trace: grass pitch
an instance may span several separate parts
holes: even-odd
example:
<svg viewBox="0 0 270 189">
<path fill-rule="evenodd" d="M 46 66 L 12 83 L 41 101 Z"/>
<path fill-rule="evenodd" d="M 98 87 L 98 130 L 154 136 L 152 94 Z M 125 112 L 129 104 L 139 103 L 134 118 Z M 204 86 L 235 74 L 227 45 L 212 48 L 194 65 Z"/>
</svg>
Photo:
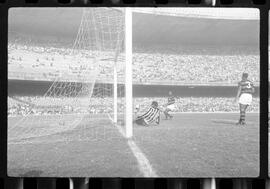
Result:
<svg viewBox="0 0 270 189">
<path fill-rule="evenodd" d="M 238 120 L 238 114 L 228 113 L 223 114 L 219 113 L 185 113 L 181 114 L 175 114 L 173 120 L 161 120 L 161 124 L 157 126 L 145 127 L 134 125 L 134 141 L 146 157 L 158 176 L 165 177 L 209 177 L 213 176 L 220 177 L 249 177 L 258 176 L 259 172 L 259 114 L 247 113 L 247 126 L 237 126 L 233 124 L 223 123 L 214 123 L 211 119 L 224 120 Z M 8 176 L 15 176 L 70 177 L 141 177 L 144 175 L 140 172 L 137 160 L 128 145 L 128 142 L 111 123 L 108 119 L 99 119 L 91 120 L 86 116 L 77 127 L 73 129 L 47 135 L 9 141 L 8 146 Z M 9 118 L 9 125 L 17 118 Z M 12 129 L 14 133 L 17 129 Z"/>
<path fill-rule="evenodd" d="M 218 177 L 247 177 L 258 176 L 259 172 L 259 114 L 247 114 L 247 126 L 237 126 L 234 124 L 227 124 L 215 123 L 211 121 L 212 118 L 226 120 L 230 120 L 235 119 L 236 123 L 238 119 L 239 114 L 222 114 L 216 113 L 207 114 L 176 114 L 172 120 L 164 121 L 159 126 L 145 129 L 141 128 L 135 129 L 135 141 L 148 158 L 159 176 L 180 177 L 209 177 L 213 176 Z M 251 122 L 254 124 L 249 124 Z"/>
</svg>

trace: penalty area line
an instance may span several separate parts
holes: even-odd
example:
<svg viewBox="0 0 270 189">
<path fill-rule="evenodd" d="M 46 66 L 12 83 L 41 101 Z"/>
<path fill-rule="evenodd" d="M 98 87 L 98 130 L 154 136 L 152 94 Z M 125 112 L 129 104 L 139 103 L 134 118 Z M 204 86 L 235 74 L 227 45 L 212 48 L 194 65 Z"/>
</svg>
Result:
<svg viewBox="0 0 270 189">
<path fill-rule="evenodd" d="M 145 155 L 136 144 L 133 139 L 128 139 L 128 145 L 131 150 L 137 161 L 140 172 L 145 176 L 143 177 L 158 177 L 158 176 L 155 171 L 152 167 L 149 161 Z M 112 121 L 118 130 L 122 135 L 125 139 L 126 138 L 125 135 L 123 128 L 122 128 L 117 124 L 113 122 L 113 120 L 109 114 L 108 115 L 109 119 Z"/>
</svg>

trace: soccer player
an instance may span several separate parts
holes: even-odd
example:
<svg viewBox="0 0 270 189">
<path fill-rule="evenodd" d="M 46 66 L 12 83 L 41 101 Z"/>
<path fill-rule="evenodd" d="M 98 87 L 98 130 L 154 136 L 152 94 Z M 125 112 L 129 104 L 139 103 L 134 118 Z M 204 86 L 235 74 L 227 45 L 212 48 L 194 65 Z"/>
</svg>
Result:
<svg viewBox="0 0 270 189">
<path fill-rule="evenodd" d="M 158 103 L 155 101 L 153 101 L 150 108 L 149 108 L 147 112 L 140 116 L 139 116 L 135 119 L 135 123 L 139 125 L 148 126 L 152 123 L 159 124 L 160 122 L 160 113 L 161 111 L 158 107 Z"/>
<path fill-rule="evenodd" d="M 167 104 L 165 104 L 166 107 L 164 111 L 165 119 L 171 118 L 170 119 L 173 117 L 170 113 L 169 115 L 169 112 L 174 110 L 175 108 L 175 99 L 172 95 L 172 93 L 173 92 L 169 91 L 169 95 Z"/>
<path fill-rule="evenodd" d="M 236 98 L 236 101 L 238 101 L 240 110 L 240 118 L 238 123 L 236 124 L 239 125 L 245 125 L 245 116 L 246 110 L 249 105 L 251 105 L 252 99 L 252 95 L 255 91 L 253 83 L 249 80 L 248 79 L 248 73 L 243 73 L 242 75 L 242 79 L 238 84 L 238 90 Z"/>
</svg>

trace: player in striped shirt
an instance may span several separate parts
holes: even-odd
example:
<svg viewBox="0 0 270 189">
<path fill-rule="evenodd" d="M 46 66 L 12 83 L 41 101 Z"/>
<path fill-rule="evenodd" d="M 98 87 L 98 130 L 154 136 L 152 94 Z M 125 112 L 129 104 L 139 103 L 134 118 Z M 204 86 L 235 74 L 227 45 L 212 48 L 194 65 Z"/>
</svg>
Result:
<svg viewBox="0 0 270 189">
<path fill-rule="evenodd" d="M 167 104 L 165 104 L 166 107 L 164 111 L 165 119 L 171 118 L 170 119 L 173 117 L 170 113 L 169 115 L 169 112 L 174 110 L 175 108 L 175 99 L 172 95 L 172 93 L 173 92 L 169 91 L 169 95 Z"/>
<path fill-rule="evenodd" d="M 242 75 L 242 79 L 238 84 L 238 90 L 236 98 L 236 101 L 238 101 L 240 110 L 240 118 L 238 123 L 236 124 L 239 125 L 245 125 L 245 118 L 246 110 L 249 105 L 251 105 L 252 99 L 252 95 L 255 91 L 255 89 L 253 83 L 249 80 L 248 79 L 248 73 L 243 73 Z"/>
<path fill-rule="evenodd" d="M 158 103 L 155 101 L 153 101 L 150 108 L 149 108 L 147 112 L 142 115 L 137 117 L 135 121 L 136 124 L 141 125 L 148 126 L 152 123 L 159 124 L 160 122 L 160 114 L 161 110 L 158 107 Z"/>
</svg>

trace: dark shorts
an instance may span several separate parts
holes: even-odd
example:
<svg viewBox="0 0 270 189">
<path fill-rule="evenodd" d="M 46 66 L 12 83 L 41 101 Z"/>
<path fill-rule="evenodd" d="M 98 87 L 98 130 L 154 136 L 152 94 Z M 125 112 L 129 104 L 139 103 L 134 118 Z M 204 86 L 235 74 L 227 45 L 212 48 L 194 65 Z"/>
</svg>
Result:
<svg viewBox="0 0 270 189">
<path fill-rule="evenodd" d="M 138 125 L 142 125 L 143 126 L 147 125 L 143 118 L 135 120 L 135 123 Z"/>
</svg>

